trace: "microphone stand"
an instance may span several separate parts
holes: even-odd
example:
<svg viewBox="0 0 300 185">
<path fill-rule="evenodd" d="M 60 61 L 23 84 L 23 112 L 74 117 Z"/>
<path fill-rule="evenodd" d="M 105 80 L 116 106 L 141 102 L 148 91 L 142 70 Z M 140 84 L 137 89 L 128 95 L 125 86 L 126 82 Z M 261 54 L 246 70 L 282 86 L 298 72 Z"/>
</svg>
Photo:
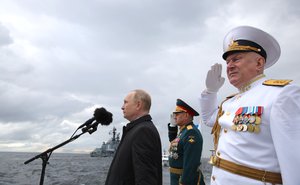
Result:
<svg viewBox="0 0 300 185">
<path fill-rule="evenodd" d="M 57 145 L 52 148 L 50 148 L 47 150 L 26 161 L 24 163 L 25 165 L 35 160 L 36 159 L 41 158 L 42 160 L 42 168 L 40 180 L 40 185 L 43 185 L 44 181 L 45 172 L 46 166 L 48 163 L 48 161 L 53 151 L 65 145 L 70 142 L 74 141 L 75 140 L 87 132 L 89 132 L 89 134 L 91 134 L 97 130 L 98 122 L 95 122 L 95 123 L 85 126 L 87 127 L 82 128 L 82 133 L 79 134 L 71 137 L 71 138 Z"/>
</svg>

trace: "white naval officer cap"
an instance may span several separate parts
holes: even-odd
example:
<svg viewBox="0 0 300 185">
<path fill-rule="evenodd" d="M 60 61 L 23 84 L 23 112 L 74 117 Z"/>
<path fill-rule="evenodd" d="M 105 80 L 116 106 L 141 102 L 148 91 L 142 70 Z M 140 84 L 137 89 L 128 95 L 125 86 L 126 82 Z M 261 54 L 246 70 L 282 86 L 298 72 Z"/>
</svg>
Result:
<svg viewBox="0 0 300 185">
<path fill-rule="evenodd" d="M 229 31 L 225 37 L 223 43 L 223 49 L 224 53 L 222 57 L 225 60 L 231 54 L 235 52 L 255 52 L 263 56 L 266 60 L 265 69 L 271 66 L 276 63 L 280 56 L 281 50 L 278 42 L 269 34 L 259 29 L 253 27 L 247 26 L 239 26 Z"/>
</svg>

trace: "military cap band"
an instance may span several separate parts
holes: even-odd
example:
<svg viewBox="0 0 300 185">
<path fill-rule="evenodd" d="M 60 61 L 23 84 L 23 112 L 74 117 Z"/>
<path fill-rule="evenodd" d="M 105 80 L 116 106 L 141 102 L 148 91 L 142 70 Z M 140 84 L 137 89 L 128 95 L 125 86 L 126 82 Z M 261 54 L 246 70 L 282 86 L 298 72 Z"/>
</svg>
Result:
<svg viewBox="0 0 300 185">
<path fill-rule="evenodd" d="M 185 112 L 193 116 L 194 116 L 194 115 L 193 111 L 191 111 L 185 108 L 186 107 L 176 106 L 176 110 L 173 112 L 176 113 Z"/>
<path fill-rule="evenodd" d="M 232 39 L 232 41 L 229 45 L 226 52 L 222 56 L 225 61 L 228 56 L 229 55 L 235 52 L 255 52 L 259 54 L 265 58 L 265 59 L 267 58 L 267 54 L 265 50 L 258 44 L 254 42 L 247 40 L 239 40 L 233 41 Z"/>
</svg>

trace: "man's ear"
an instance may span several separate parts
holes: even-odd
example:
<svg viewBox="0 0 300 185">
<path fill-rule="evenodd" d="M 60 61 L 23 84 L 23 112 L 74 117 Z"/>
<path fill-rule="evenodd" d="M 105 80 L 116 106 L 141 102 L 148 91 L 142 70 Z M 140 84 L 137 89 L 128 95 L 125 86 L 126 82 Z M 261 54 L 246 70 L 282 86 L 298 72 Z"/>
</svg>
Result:
<svg viewBox="0 0 300 185">
<path fill-rule="evenodd" d="M 264 69 L 265 63 L 266 61 L 264 57 L 261 56 L 256 58 L 257 66 L 256 64 L 257 68 L 257 71 L 263 71 Z"/>
<path fill-rule="evenodd" d="M 137 101 L 136 105 L 136 109 L 139 110 L 142 108 L 142 102 L 141 101 Z"/>
</svg>

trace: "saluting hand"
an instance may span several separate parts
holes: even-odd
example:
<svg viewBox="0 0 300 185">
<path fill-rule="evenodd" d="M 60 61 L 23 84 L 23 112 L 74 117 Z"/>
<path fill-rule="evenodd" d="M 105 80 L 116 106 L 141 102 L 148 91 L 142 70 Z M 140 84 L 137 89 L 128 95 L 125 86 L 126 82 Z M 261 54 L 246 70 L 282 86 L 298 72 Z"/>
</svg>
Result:
<svg viewBox="0 0 300 185">
<path fill-rule="evenodd" d="M 208 71 L 206 79 L 206 91 L 210 93 L 217 93 L 218 91 L 224 83 L 225 79 L 225 78 L 221 76 L 222 70 L 222 65 L 217 63 L 210 67 L 212 68 Z"/>
<path fill-rule="evenodd" d="M 175 119 L 175 115 L 172 113 L 170 116 L 170 125 L 171 127 L 175 127 L 176 125 Z"/>
</svg>

